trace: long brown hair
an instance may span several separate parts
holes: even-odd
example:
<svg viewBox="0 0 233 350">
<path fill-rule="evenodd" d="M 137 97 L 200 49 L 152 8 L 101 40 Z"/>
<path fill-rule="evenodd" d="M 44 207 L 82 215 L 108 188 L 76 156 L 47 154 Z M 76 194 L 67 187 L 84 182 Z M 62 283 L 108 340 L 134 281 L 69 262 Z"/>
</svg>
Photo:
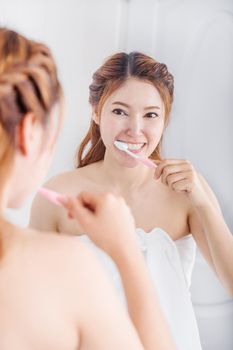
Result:
<svg viewBox="0 0 233 350">
<path fill-rule="evenodd" d="M 38 43 L 28 39 L 16 32 L 5 28 L 0 28 L 0 182 L 1 186 L 11 163 L 10 160 L 14 154 L 15 142 L 15 132 L 17 127 L 27 113 L 32 112 L 45 125 L 47 121 L 51 110 L 55 103 L 61 99 L 62 93 L 58 79 L 56 66 L 50 50 L 44 44 Z"/>
<path fill-rule="evenodd" d="M 152 83 L 158 90 L 163 101 L 165 109 L 165 122 L 167 126 L 173 100 L 174 82 L 173 76 L 168 71 L 166 65 L 158 62 L 146 55 L 138 52 L 125 53 L 121 52 L 109 57 L 105 62 L 93 75 L 92 83 L 89 87 L 89 102 L 99 117 L 105 100 L 130 77 L 135 77 L 138 79 Z M 91 121 L 89 129 L 85 137 L 81 143 L 77 153 L 77 167 L 83 167 L 87 165 L 103 159 L 105 152 L 105 147 L 101 138 L 100 130 L 99 126 L 92 119 Z M 161 159 L 161 139 L 158 145 L 150 157 L 155 160 L 157 159 Z"/>
</svg>

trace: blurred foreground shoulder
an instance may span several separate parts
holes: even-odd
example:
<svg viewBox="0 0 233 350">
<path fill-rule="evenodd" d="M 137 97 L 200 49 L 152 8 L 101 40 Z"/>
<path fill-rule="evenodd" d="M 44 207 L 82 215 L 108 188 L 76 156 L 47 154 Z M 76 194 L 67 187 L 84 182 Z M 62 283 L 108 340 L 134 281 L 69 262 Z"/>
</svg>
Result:
<svg viewBox="0 0 233 350">
<path fill-rule="evenodd" d="M 67 294 L 64 298 L 72 308 L 77 326 L 77 328 L 82 340 L 80 350 L 86 350 L 90 349 L 101 350 L 114 350 L 125 349 L 144 350 L 135 328 L 125 308 L 121 303 L 115 290 L 106 273 L 93 253 L 81 242 L 76 237 L 68 236 L 58 236 L 46 234 L 48 235 L 41 235 L 46 241 L 47 250 L 52 248 L 53 253 L 46 254 L 50 260 L 52 259 L 56 267 L 56 271 L 59 271 L 59 281 L 66 286 Z M 48 236 L 50 241 L 48 242 Z"/>
</svg>

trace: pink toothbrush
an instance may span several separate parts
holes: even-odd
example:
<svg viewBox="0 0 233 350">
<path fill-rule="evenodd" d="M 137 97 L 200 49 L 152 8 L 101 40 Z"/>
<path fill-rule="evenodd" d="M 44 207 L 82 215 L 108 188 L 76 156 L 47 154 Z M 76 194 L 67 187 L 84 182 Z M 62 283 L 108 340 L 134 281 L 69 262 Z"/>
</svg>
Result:
<svg viewBox="0 0 233 350">
<path fill-rule="evenodd" d="M 45 197 L 51 202 L 56 205 L 61 206 L 63 201 L 64 201 L 65 198 L 66 197 L 54 191 L 53 191 L 42 187 L 38 189 L 38 192 Z"/>
<path fill-rule="evenodd" d="M 134 153 L 129 150 L 128 151 L 128 146 L 125 142 L 119 141 L 114 141 L 114 145 L 120 150 L 125 152 L 142 163 L 146 166 L 150 168 L 156 168 L 157 166 L 154 162 L 147 158 L 143 158 Z"/>
</svg>

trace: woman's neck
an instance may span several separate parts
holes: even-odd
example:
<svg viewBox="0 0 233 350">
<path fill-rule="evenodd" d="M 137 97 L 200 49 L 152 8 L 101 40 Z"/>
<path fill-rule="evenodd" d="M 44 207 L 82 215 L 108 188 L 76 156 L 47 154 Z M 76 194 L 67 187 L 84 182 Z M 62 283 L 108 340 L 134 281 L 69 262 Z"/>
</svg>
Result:
<svg viewBox="0 0 233 350">
<path fill-rule="evenodd" d="M 138 190 L 141 188 L 143 188 L 147 182 L 153 178 L 154 171 L 150 169 L 139 163 L 135 167 L 131 168 L 125 167 L 120 164 L 117 161 L 107 154 L 105 154 L 105 158 L 101 164 L 101 171 L 103 175 L 102 179 L 108 184 L 113 187 L 118 191 L 123 192 L 128 192 L 134 190 Z"/>
<path fill-rule="evenodd" d="M 3 218 L 5 216 L 6 208 L 6 199 L 3 193 L 0 192 L 0 218 Z"/>
<path fill-rule="evenodd" d="M 0 185 L 0 217 L 4 217 L 5 216 L 6 208 L 7 210 L 8 198 L 9 188 L 8 184 L 5 183 L 4 185 Z"/>
<path fill-rule="evenodd" d="M 1 213 L 0 216 L 0 260 L 2 260 L 8 250 L 8 248 L 11 243 L 13 235 L 12 234 L 13 229 L 13 225 L 10 224 Z"/>
</svg>

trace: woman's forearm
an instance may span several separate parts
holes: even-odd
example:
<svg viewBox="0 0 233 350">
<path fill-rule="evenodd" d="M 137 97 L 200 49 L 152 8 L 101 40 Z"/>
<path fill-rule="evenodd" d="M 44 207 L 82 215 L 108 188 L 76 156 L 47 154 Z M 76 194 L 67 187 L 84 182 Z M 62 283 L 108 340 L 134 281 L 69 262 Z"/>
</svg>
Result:
<svg viewBox="0 0 233 350">
<path fill-rule="evenodd" d="M 138 332 L 142 342 L 146 350 L 154 350 L 158 349 L 169 350 L 174 350 L 175 346 L 170 333 L 169 328 L 161 310 L 157 295 L 145 264 L 144 259 L 140 251 L 135 249 L 135 251 L 129 251 L 118 253 L 114 259 L 120 272 L 127 300 L 129 314 Z"/>
<path fill-rule="evenodd" d="M 233 296 L 233 236 L 230 231 L 226 224 L 222 215 L 214 206 L 209 205 L 206 205 L 196 208 L 197 213 L 201 222 L 208 244 L 212 259 L 217 273 L 222 282 L 229 291 Z"/>
</svg>

